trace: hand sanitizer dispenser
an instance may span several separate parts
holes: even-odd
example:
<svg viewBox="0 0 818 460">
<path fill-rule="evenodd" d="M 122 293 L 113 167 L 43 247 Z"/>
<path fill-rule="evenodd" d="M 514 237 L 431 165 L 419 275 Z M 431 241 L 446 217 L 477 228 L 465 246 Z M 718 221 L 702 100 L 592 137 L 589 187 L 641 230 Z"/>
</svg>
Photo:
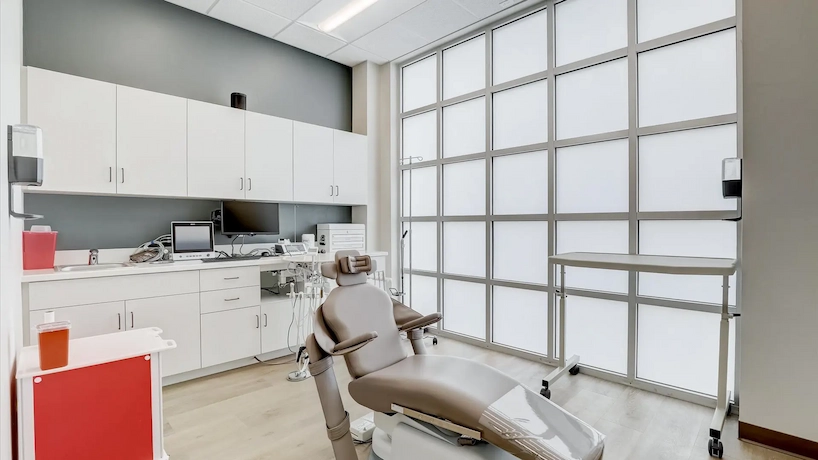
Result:
<svg viewBox="0 0 818 460">
<path fill-rule="evenodd" d="M 728 158 L 723 160 L 722 165 L 722 189 L 724 198 L 741 198 L 742 194 L 742 160 L 738 158 Z"/>
<path fill-rule="evenodd" d="M 9 202 L 10 216 L 28 220 L 41 218 L 42 216 L 30 214 L 14 212 L 13 185 L 30 186 L 42 186 L 44 160 L 42 146 L 42 131 L 39 127 L 30 125 L 14 125 L 8 127 L 8 157 L 9 179 Z"/>
</svg>

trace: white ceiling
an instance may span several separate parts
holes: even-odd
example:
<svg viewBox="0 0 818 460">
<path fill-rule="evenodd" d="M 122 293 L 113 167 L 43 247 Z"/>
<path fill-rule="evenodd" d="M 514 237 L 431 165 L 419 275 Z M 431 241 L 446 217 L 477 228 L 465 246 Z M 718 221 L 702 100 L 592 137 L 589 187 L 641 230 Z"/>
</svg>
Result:
<svg viewBox="0 0 818 460">
<path fill-rule="evenodd" d="M 526 0 L 380 0 L 328 34 L 318 29 L 318 24 L 329 18 L 353 0 L 165 0 L 167 1 L 335 61 L 351 66 L 367 60 L 380 64 L 391 61 Z"/>
</svg>

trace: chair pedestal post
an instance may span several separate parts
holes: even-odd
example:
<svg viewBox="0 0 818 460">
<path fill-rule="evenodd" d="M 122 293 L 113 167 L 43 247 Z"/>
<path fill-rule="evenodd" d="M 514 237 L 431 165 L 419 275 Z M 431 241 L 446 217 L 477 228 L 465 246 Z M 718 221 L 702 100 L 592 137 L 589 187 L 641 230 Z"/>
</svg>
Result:
<svg viewBox="0 0 818 460">
<path fill-rule="evenodd" d="M 426 347 L 424 341 L 424 333 L 422 328 L 420 329 L 414 329 L 407 332 L 407 335 L 409 339 L 413 349 L 415 355 L 422 355 L 427 354 Z"/>
</svg>

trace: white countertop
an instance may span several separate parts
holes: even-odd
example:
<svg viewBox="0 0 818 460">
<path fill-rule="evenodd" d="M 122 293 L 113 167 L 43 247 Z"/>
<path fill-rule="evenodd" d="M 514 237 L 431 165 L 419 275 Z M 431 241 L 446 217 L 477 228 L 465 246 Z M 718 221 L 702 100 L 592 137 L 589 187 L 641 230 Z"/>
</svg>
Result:
<svg viewBox="0 0 818 460">
<path fill-rule="evenodd" d="M 32 270 L 24 271 L 21 279 L 22 283 L 27 283 L 108 277 L 158 273 L 164 273 L 237 267 L 256 266 L 262 271 L 267 271 L 286 268 L 292 262 L 303 263 L 311 262 L 314 255 L 306 256 L 280 256 L 238 261 L 205 263 L 200 261 L 191 261 L 153 264 L 138 264 L 122 267 L 86 271 L 66 272 L 55 271 L 54 269 Z M 317 254 L 318 262 L 328 262 L 334 260 L 334 254 Z M 387 252 L 370 251 L 365 253 L 372 257 L 387 257 Z"/>
<path fill-rule="evenodd" d="M 667 256 L 639 255 L 608 253 L 586 253 L 577 252 L 554 255 L 549 257 L 550 261 L 556 264 L 567 266 L 616 270 L 620 270 L 670 274 L 695 275 L 716 275 L 727 276 L 735 273 L 737 263 L 735 259 Z"/>
</svg>

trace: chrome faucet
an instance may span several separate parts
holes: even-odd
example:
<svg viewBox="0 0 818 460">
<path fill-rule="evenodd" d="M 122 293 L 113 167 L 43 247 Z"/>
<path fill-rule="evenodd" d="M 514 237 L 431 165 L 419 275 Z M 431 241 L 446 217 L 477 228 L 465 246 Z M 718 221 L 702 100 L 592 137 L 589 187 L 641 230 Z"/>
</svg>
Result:
<svg viewBox="0 0 818 460">
<path fill-rule="evenodd" d="M 98 265 L 98 249 L 91 249 L 89 252 L 89 258 L 88 265 Z"/>
</svg>

